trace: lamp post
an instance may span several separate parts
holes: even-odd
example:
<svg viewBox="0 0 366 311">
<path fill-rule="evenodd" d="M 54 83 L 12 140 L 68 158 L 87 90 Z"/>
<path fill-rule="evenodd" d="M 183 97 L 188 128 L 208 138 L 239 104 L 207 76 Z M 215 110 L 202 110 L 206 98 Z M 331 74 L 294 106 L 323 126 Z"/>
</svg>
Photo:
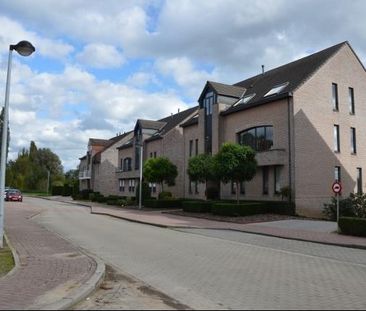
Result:
<svg viewBox="0 0 366 311">
<path fill-rule="evenodd" d="M 3 120 L 1 152 L 0 171 L 0 248 L 3 248 L 4 224 L 4 202 L 5 184 L 7 149 L 8 127 L 9 94 L 10 90 L 11 71 L 12 59 L 12 54 L 13 50 L 17 51 L 20 55 L 24 56 L 28 56 L 32 54 L 35 50 L 34 46 L 30 42 L 26 41 L 20 41 L 18 44 L 9 46 L 8 66 L 7 71 L 6 90 L 5 95 L 5 99 Z"/>
</svg>

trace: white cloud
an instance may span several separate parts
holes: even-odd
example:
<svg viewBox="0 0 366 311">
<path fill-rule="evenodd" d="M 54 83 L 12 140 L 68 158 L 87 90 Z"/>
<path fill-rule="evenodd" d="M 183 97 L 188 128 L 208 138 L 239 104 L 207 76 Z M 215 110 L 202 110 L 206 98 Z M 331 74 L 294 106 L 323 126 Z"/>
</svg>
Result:
<svg viewBox="0 0 366 311">
<path fill-rule="evenodd" d="M 123 54 L 119 52 L 117 48 L 113 46 L 104 44 L 89 44 L 85 46 L 82 52 L 76 55 L 76 58 L 79 62 L 95 68 L 109 68 L 120 67 L 125 61 Z"/>
</svg>

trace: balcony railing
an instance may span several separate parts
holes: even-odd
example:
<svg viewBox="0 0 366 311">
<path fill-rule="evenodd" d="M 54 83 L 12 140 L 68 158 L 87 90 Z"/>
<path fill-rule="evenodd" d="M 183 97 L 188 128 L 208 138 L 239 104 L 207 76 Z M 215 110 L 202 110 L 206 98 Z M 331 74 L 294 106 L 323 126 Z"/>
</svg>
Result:
<svg viewBox="0 0 366 311">
<path fill-rule="evenodd" d="M 79 179 L 90 179 L 91 177 L 91 170 L 82 170 L 84 171 L 80 171 L 79 174 Z"/>
<path fill-rule="evenodd" d="M 257 152 L 256 155 L 256 159 L 259 167 L 260 166 L 281 165 L 286 165 L 287 156 L 287 153 L 285 149 L 271 149 L 267 151 Z"/>
</svg>

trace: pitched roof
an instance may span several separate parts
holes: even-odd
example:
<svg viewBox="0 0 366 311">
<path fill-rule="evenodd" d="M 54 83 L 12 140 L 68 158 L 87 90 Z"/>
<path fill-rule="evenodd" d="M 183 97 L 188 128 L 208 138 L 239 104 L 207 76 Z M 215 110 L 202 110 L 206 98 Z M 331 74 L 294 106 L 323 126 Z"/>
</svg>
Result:
<svg viewBox="0 0 366 311">
<path fill-rule="evenodd" d="M 349 45 L 348 42 L 343 42 L 318 52 L 292 62 L 239 82 L 233 85 L 247 89 L 245 95 L 256 94 L 248 103 L 236 105 L 221 113 L 224 115 L 237 111 L 268 102 L 280 99 L 288 96 L 300 86 L 308 79 L 329 59 L 345 45 Z M 271 89 L 284 83 L 288 84 L 279 92 L 269 96 L 265 96 Z"/>
<path fill-rule="evenodd" d="M 133 131 L 130 131 L 116 136 L 108 140 L 104 140 L 100 139 L 100 141 L 105 141 L 104 148 L 98 152 L 94 155 L 94 159 L 95 163 L 101 162 L 100 161 L 101 157 L 101 153 L 110 147 L 114 144 L 120 141 Z"/>
<path fill-rule="evenodd" d="M 197 114 L 193 116 L 185 122 L 180 125 L 182 127 L 187 127 L 189 126 L 198 124 L 198 114 Z"/>
<path fill-rule="evenodd" d="M 150 120 L 138 119 L 136 123 L 137 124 L 139 124 L 142 128 L 158 130 L 162 128 L 165 124 L 166 126 L 166 122 L 162 122 L 159 120 L 160 121 Z"/>
<path fill-rule="evenodd" d="M 195 107 L 190 108 L 183 111 L 164 118 L 159 120 L 159 122 L 164 122 L 165 126 L 159 131 L 154 135 L 146 140 L 147 141 L 151 141 L 156 139 L 160 139 L 164 135 L 172 129 L 178 125 L 186 119 L 192 114 L 197 111 L 198 111 L 199 107 L 195 105 Z"/>
<path fill-rule="evenodd" d="M 109 142 L 109 140 L 103 139 L 91 138 L 90 137 L 89 142 L 91 145 L 106 146 Z"/>
</svg>

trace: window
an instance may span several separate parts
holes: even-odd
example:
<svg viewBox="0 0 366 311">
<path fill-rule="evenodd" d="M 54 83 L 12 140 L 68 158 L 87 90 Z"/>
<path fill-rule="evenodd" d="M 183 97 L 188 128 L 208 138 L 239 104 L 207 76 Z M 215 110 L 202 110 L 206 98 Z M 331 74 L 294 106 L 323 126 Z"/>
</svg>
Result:
<svg viewBox="0 0 366 311">
<path fill-rule="evenodd" d="M 189 143 L 189 156 L 191 157 L 193 153 L 193 140 L 190 140 Z"/>
<path fill-rule="evenodd" d="M 283 83 L 274 87 L 264 95 L 264 97 L 268 97 L 267 96 L 279 94 L 289 83 L 287 82 L 285 83 Z"/>
<path fill-rule="evenodd" d="M 140 167 L 140 160 L 141 148 L 140 146 L 136 146 L 135 149 L 135 170 L 138 170 Z"/>
<path fill-rule="evenodd" d="M 203 107 L 205 110 L 205 114 L 208 115 L 212 115 L 212 108 L 214 101 L 214 94 L 211 90 L 211 92 L 207 92 L 204 99 L 203 100 Z"/>
<path fill-rule="evenodd" d="M 123 161 L 123 171 L 131 171 L 132 169 L 131 165 L 132 163 L 132 159 L 130 158 L 125 158 Z"/>
<path fill-rule="evenodd" d="M 354 92 L 353 88 L 349 87 L 349 110 L 350 114 L 355 114 L 355 107 L 354 96 Z"/>
<path fill-rule="evenodd" d="M 281 168 L 279 166 L 275 166 L 274 169 L 274 192 L 275 194 L 279 194 L 281 192 L 280 177 L 280 172 Z"/>
<path fill-rule="evenodd" d="M 154 152 L 154 158 L 158 157 L 157 156 L 157 152 Z"/>
<path fill-rule="evenodd" d="M 352 154 L 356 154 L 357 151 L 356 146 L 356 129 L 352 127 L 351 128 L 351 138 L 350 136 L 351 140 L 351 152 Z"/>
<path fill-rule="evenodd" d="M 232 181 L 231 182 L 231 194 L 234 194 L 232 195 L 236 194 L 236 183 Z"/>
<path fill-rule="evenodd" d="M 339 129 L 339 125 L 334 125 L 334 151 L 336 152 L 340 152 L 340 144 Z"/>
<path fill-rule="evenodd" d="M 156 183 L 149 183 L 150 192 L 152 193 L 156 193 Z"/>
<path fill-rule="evenodd" d="M 123 158 L 121 158 L 120 161 L 120 170 L 123 170 Z"/>
<path fill-rule="evenodd" d="M 195 185 L 195 194 L 199 194 L 198 189 L 198 183 L 196 180 Z"/>
<path fill-rule="evenodd" d="M 362 194 L 363 193 L 362 180 L 362 168 L 357 168 L 357 192 L 358 194 Z"/>
<path fill-rule="evenodd" d="M 192 194 L 192 182 L 189 178 L 189 190 L 188 188 L 189 194 Z"/>
<path fill-rule="evenodd" d="M 240 182 L 240 194 L 244 195 L 245 193 L 245 183 L 244 182 Z"/>
<path fill-rule="evenodd" d="M 153 153 L 151 151 L 150 153 L 150 158 L 154 157 L 153 156 Z"/>
<path fill-rule="evenodd" d="M 241 104 L 245 104 L 249 102 L 256 94 L 254 93 L 255 94 L 251 94 L 244 96 L 242 96 L 236 103 L 235 102 L 233 106 L 236 106 Z"/>
<path fill-rule="evenodd" d="M 125 190 L 125 180 L 121 179 L 119 179 L 119 190 L 120 192 L 124 192 Z"/>
<path fill-rule="evenodd" d="M 335 166 L 335 170 L 334 172 L 335 176 L 334 174 L 335 181 L 339 181 L 337 182 L 341 181 L 341 167 L 339 166 Z"/>
<path fill-rule="evenodd" d="M 269 191 L 269 186 L 268 188 L 269 182 L 268 184 L 269 176 L 269 170 L 267 166 L 263 166 L 262 169 L 262 188 L 263 194 L 267 195 Z"/>
<path fill-rule="evenodd" d="M 135 181 L 134 179 L 130 179 L 129 182 L 129 192 L 135 192 Z"/>
<path fill-rule="evenodd" d="M 332 83 L 332 99 L 333 109 L 334 111 L 338 111 L 339 110 L 338 93 L 338 88 L 336 83 Z"/>
<path fill-rule="evenodd" d="M 265 151 L 270 149 L 273 145 L 273 127 L 271 126 L 263 126 L 265 127 L 260 127 L 252 128 L 243 132 L 239 133 L 239 144 L 244 145 L 246 145 L 251 147 L 256 151 Z"/>
<path fill-rule="evenodd" d="M 195 154 L 197 157 L 198 153 L 198 139 L 196 139 L 195 142 Z"/>
</svg>

